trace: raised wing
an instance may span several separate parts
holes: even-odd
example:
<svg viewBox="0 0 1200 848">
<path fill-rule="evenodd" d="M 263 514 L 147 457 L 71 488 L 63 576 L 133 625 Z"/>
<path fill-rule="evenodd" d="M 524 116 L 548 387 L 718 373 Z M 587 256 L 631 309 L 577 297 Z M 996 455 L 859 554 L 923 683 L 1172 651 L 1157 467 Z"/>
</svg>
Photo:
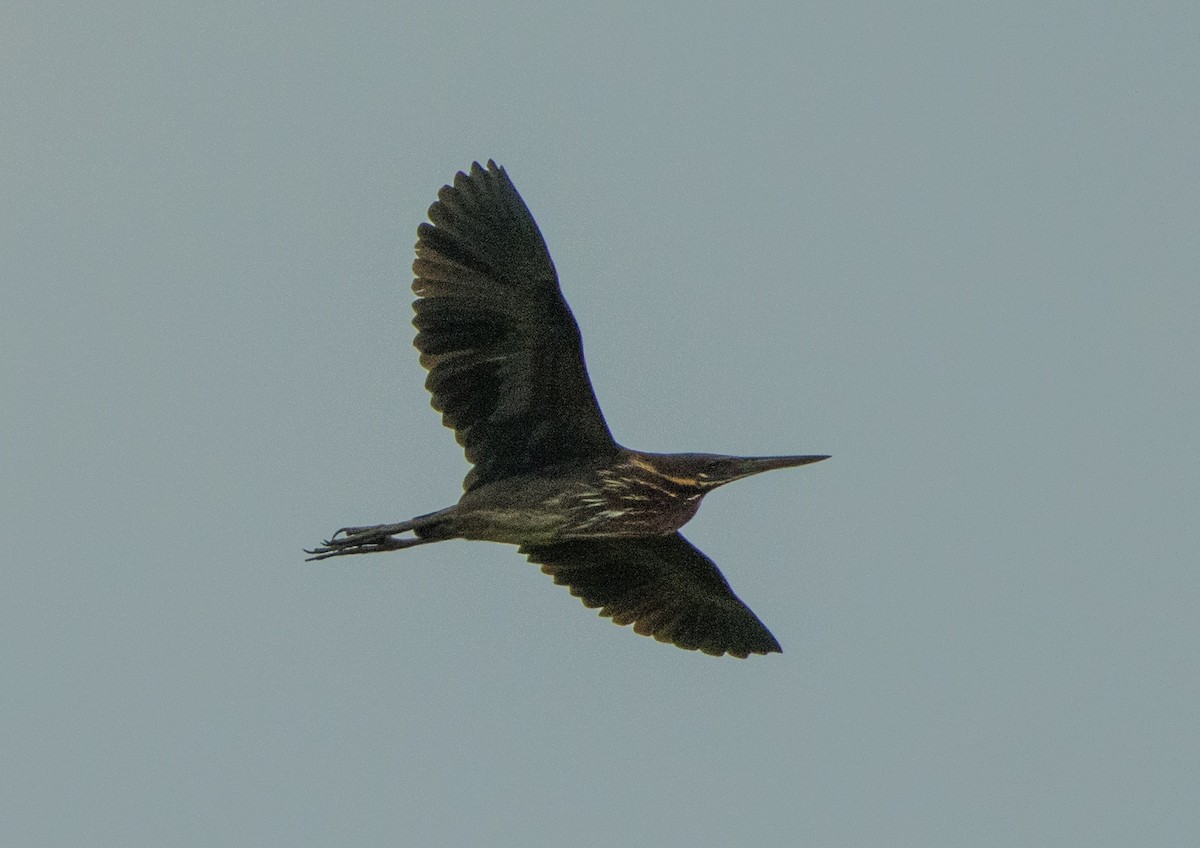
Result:
<svg viewBox="0 0 1200 848">
<path fill-rule="evenodd" d="M 718 656 L 726 653 L 738 657 L 782 651 L 777 641 L 750 609 L 735 595 L 715 564 L 676 532 L 670 535 L 623 539 L 575 540 L 547 545 L 522 546 L 519 551 L 583 601 L 586 607 L 600 608 L 600 614 L 622 625 L 633 624 L 634 631 L 683 648 Z"/>
<path fill-rule="evenodd" d="M 489 160 L 486 170 L 474 162 L 469 175 L 458 172 L 453 185 L 443 187 L 418 232 L 414 273 L 416 345 L 422 365 L 430 371 L 425 384 L 446 426 L 453 428 L 473 468 L 463 483 L 466 489 L 570 459 L 617 454 L 618 449 L 601 413 L 586 372 L 579 329 L 559 289 L 555 269 L 536 223 L 504 170 Z"/>
</svg>

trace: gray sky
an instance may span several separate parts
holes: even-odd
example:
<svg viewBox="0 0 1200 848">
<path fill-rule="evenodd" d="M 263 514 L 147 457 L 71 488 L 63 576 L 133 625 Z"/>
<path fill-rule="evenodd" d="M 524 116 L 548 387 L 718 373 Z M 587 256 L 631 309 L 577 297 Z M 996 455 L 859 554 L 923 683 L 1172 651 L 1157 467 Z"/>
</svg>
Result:
<svg viewBox="0 0 1200 848">
<path fill-rule="evenodd" d="M 615 4 L 598 9 L 534 4 L 11 4 L 0 11 L 0 279 L 0 528 L 6 543 L 0 573 L 0 841 L 13 845 L 459 845 L 1180 846 L 1199 834 L 1200 390 L 1200 11 L 1188 3 L 796 4 Z M 617 439 L 642 450 L 833 454 L 827 463 L 752 479 L 713 494 L 684 533 L 712 558 L 785 647 L 782 656 L 723 661 L 661 645 L 598 618 L 507 546 L 453 542 L 392 554 L 305 565 L 300 552 L 343 524 L 399 520 L 453 503 L 467 464 L 425 395 L 409 324 L 412 242 L 437 189 L 474 158 L 504 163 L 541 225 L 583 333 L 594 386 Z"/>
</svg>

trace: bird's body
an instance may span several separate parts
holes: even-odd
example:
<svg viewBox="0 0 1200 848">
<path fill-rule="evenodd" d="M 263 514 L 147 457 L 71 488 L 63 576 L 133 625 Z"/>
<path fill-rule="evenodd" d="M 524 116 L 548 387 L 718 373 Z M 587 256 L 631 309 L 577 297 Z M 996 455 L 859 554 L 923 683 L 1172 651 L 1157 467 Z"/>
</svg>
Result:
<svg viewBox="0 0 1200 848">
<path fill-rule="evenodd" d="M 451 517 L 461 529 L 457 534 L 464 538 L 526 545 L 547 544 L 571 539 L 636 537 L 671 532 L 681 527 L 696 513 L 701 495 L 659 474 L 638 454 L 631 451 L 619 462 L 578 461 L 551 466 L 543 471 L 495 481 L 465 493 Z"/>
<path fill-rule="evenodd" d="M 503 169 L 491 162 L 457 175 L 454 185 L 444 187 L 419 230 L 414 273 L 416 344 L 429 375 L 425 385 L 474 466 L 464 482 L 465 492 L 457 505 L 400 523 L 345 528 L 312 553 L 313 559 L 390 550 L 454 538 L 511 543 L 590 606 L 646 635 L 708 653 L 740 656 L 781 650 L 771 634 L 734 594 L 714 564 L 675 532 L 694 516 L 704 494 L 721 484 L 767 470 L 817 462 L 825 456 L 737 457 L 708 454 L 653 454 L 623 448 L 611 437 L 587 377 L 578 328 L 559 290 L 556 273 L 537 226 Z"/>
</svg>

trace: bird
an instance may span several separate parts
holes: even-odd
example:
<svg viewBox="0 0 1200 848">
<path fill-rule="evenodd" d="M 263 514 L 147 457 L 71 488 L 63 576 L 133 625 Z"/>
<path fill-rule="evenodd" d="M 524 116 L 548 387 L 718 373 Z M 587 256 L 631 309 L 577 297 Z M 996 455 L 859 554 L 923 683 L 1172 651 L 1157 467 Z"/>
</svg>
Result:
<svg viewBox="0 0 1200 848">
<path fill-rule="evenodd" d="M 504 169 L 490 159 L 485 167 L 476 162 L 442 188 L 418 229 L 413 274 L 415 341 L 433 407 L 454 432 L 471 467 L 463 482 L 464 493 L 456 505 L 397 523 L 341 528 L 317 547 L 305 550 L 309 561 L 401 549 L 451 539 L 482 540 L 508 544 L 599 614 L 659 641 L 716 656 L 745 657 L 782 651 L 775 637 L 733 591 L 717 566 L 677 531 L 695 515 L 705 494 L 727 483 L 769 470 L 801 466 L 830 458 L 826 455 L 747 457 L 702 453 L 648 453 L 622 447 L 611 434 L 587 373 L 579 327 L 560 289 L 557 272 L 537 223 Z"/>
</svg>

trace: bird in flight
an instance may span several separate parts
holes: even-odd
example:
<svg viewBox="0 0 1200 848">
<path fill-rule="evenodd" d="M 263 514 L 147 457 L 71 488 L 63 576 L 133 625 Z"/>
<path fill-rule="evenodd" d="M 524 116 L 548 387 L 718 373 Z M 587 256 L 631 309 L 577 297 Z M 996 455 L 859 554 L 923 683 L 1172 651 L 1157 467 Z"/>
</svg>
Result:
<svg viewBox="0 0 1200 848">
<path fill-rule="evenodd" d="M 704 495 L 720 485 L 768 470 L 806 465 L 829 457 L 821 455 L 746 457 L 690 453 L 647 453 L 624 448 L 613 439 L 587 376 L 579 328 L 559 288 L 556 271 L 538 226 L 504 169 L 489 161 L 485 169 L 477 163 L 440 191 L 418 231 L 413 282 L 416 341 L 433 406 L 456 435 L 473 467 L 464 479 L 464 493 L 456 505 L 398 523 L 343 528 L 310 553 L 310 560 L 401 549 L 449 539 L 483 540 L 511 544 L 585 604 L 638 633 L 706 654 L 742 657 L 781 651 L 777 640 L 733 591 L 715 564 L 677 532 L 695 514 Z"/>
</svg>

